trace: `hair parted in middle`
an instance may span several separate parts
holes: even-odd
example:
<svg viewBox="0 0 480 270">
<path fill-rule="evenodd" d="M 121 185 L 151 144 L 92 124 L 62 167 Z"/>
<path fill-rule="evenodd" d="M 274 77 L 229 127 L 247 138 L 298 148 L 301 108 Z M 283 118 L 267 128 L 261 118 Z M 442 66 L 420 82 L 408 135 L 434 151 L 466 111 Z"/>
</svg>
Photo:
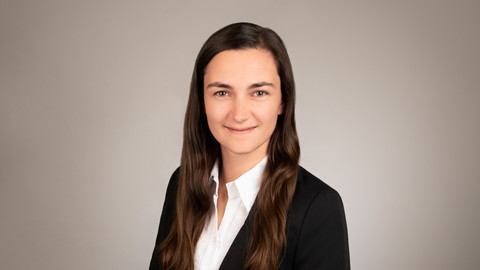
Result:
<svg viewBox="0 0 480 270">
<path fill-rule="evenodd" d="M 299 163 L 300 150 L 295 122 L 295 84 L 290 60 L 281 38 L 272 30 L 250 23 L 234 23 L 219 30 L 210 36 L 201 49 L 196 60 L 191 82 L 189 98 L 185 115 L 183 145 L 176 202 L 176 210 L 171 230 L 156 252 L 160 252 L 162 269 L 184 269 L 193 270 L 195 247 L 204 227 L 213 200 L 209 188 L 209 175 L 216 161 L 221 159 L 220 146 L 209 130 L 204 105 L 204 76 L 207 66 L 214 56 L 223 51 L 230 50 L 257 49 L 269 51 L 274 58 L 281 83 L 282 102 L 284 110 L 278 117 L 276 126 L 269 140 L 267 152 L 267 163 L 255 203 L 251 211 L 255 211 L 251 235 L 246 256 L 245 269 L 277 269 L 282 258 L 286 243 L 285 228 L 287 214 L 296 185 Z"/>
</svg>

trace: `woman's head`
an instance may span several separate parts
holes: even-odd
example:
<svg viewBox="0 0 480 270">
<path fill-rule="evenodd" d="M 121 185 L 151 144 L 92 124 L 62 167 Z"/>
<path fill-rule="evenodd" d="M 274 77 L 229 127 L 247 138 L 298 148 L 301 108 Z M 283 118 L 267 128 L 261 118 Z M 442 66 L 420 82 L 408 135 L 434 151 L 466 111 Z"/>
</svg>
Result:
<svg viewBox="0 0 480 270">
<path fill-rule="evenodd" d="M 207 66 L 204 77 L 204 102 L 205 112 L 210 132 L 220 145 L 223 160 L 240 155 L 248 159 L 251 165 L 255 164 L 265 157 L 271 136 L 276 127 L 277 119 L 283 112 L 281 85 L 274 59 L 270 52 L 263 49 L 243 49 L 239 50 L 228 50 L 218 53 Z"/>
<path fill-rule="evenodd" d="M 198 144 L 203 142 L 209 157 L 207 163 L 211 163 L 212 154 L 217 159 L 220 148 L 211 133 L 208 124 L 205 112 L 204 81 L 207 68 L 212 59 L 220 53 L 226 51 L 234 50 L 238 51 L 250 49 L 257 49 L 269 52 L 274 60 L 280 83 L 282 108 L 282 112 L 278 117 L 278 121 L 271 137 L 268 151 L 270 158 L 274 158 L 278 147 L 284 147 L 284 139 L 292 136 L 296 137 L 294 110 L 295 98 L 295 88 L 291 64 L 285 47 L 281 39 L 276 33 L 269 29 L 250 23 L 236 23 L 227 26 L 214 33 L 205 43 L 201 49 L 196 61 L 192 78 L 189 101 L 188 103 L 185 121 L 185 138 L 190 137 L 192 143 L 194 142 Z"/>
</svg>

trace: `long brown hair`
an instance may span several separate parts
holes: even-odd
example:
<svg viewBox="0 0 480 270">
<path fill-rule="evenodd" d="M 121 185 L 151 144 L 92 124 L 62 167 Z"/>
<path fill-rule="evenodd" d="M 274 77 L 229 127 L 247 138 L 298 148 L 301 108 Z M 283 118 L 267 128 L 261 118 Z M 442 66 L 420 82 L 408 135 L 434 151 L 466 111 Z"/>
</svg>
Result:
<svg viewBox="0 0 480 270">
<path fill-rule="evenodd" d="M 212 203 L 212 196 L 209 190 L 209 177 L 215 161 L 221 158 L 219 144 L 214 138 L 209 129 L 204 111 L 204 73 L 208 64 L 215 55 L 222 51 L 252 48 L 265 49 L 271 52 L 275 59 L 280 80 L 284 113 L 278 116 L 277 124 L 269 142 L 267 151 L 268 159 L 255 204 L 252 232 L 249 242 L 245 264 L 245 269 L 277 269 L 282 258 L 286 243 L 285 228 L 288 208 L 291 202 L 296 184 L 300 151 L 296 129 L 294 112 L 295 100 L 295 89 L 292 68 L 285 46 L 279 36 L 272 30 L 249 23 L 235 23 L 218 30 L 207 40 L 201 49 L 196 61 L 191 82 L 189 99 L 185 116 L 183 145 L 177 194 L 175 215 L 169 234 L 159 247 L 162 269 L 194 270 L 194 256 L 196 244 L 201 234 Z"/>
</svg>

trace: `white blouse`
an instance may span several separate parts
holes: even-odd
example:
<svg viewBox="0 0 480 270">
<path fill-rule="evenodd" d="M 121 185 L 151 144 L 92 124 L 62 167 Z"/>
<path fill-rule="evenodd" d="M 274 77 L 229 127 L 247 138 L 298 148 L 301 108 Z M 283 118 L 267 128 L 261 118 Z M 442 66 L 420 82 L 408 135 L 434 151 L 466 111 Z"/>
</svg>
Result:
<svg viewBox="0 0 480 270">
<path fill-rule="evenodd" d="M 266 157 L 254 167 L 235 180 L 226 184 L 228 195 L 228 200 L 222 221 L 219 228 L 217 230 L 217 204 L 218 192 L 219 174 L 218 161 L 214 166 L 211 173 L 211 190 L 214 204 L 209 216 L 206 221 L 205 226 L 196 246 L 194 260 L 195 270 L 210 270 L 219 269 L 222 262 L 236 236 L 243 225 L 255 200 L 260 187 L 261 179 L 268 158 Z"/>
</svg>

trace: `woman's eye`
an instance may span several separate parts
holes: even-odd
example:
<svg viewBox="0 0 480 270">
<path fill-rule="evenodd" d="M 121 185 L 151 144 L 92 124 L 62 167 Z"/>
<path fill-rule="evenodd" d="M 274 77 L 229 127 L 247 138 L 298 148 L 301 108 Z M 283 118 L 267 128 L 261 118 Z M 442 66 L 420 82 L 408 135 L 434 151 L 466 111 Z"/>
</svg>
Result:
<svg viewBox="0 0 480 270">
<path fill-rule="evenodd" d="M 256 91 L 254 93 L 255 96 L 263 96 L 269 94 L 267 92 L 260 90 Z"/>
<path fill-rule="evenodd" d="M 227 91 L 218 91 L 213 94 L 216 96 L 226 96 L 228 94 Z"/>
</svg>

